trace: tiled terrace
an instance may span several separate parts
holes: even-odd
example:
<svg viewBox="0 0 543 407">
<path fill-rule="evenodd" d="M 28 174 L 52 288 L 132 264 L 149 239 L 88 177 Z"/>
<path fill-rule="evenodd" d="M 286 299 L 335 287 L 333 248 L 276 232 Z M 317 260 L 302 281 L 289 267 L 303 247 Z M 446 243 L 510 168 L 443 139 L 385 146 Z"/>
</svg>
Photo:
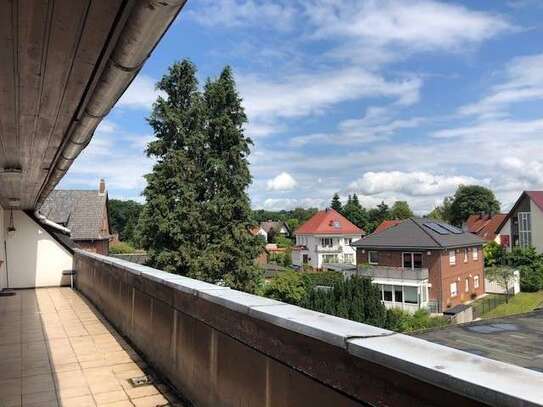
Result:
<svg viewBox="0 0 543 407">
<path fill-rule="evenodd" d="M 16 296 L 0 298 L 0 407 L 37 406 L 43 407 L 58 406 L 66 407 L 107 406 L 181 406 L 179 400 L 155 376 L 152 384 L 134 388 L 127 379 L 148 374 L 154 376 L 130 346 L 123 340 L 95 309 L 76 292 L 68 288 L 48 288 L 32 290 L 18 290 Z"/>
</svg>

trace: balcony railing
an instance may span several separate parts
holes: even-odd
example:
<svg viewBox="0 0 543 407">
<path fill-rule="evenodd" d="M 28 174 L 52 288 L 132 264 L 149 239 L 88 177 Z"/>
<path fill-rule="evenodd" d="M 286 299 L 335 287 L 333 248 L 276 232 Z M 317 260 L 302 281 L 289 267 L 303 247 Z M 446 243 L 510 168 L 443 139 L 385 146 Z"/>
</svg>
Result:
<svg viewBox="0 0 543 407">
<path fill-rule="evenodd" d="M 318 252 L 329 253 L 342 253 L 343 251 L 343 247 L 341 246 L 325 246 L 319 245 L 317 246 L 317 250 Z"/>
<path fill-rule="evenodd" d="M 76 286 L 133 345 L 146 361 L 175 387 L 185 397 L 196 405 L 215 406 L 294 406 L 437 405 L 449 406 L 470 405 L 541 405 L 541 386 L 543 374 L 379 328 L 323 314 L 258 296 L 164 272 L 121 260 L 77 250 L 74 259 L 74 267 L 77 273 Z"/>
<path fill-rule="evenodd" d="M 410 268 L 370 265 L 360 265 L 358 268 L 358 274 L 367 277 L 384 279 L 418 281 L 427 280 L 429 272 L 427 268 L 409 269 Z"/>
</svg>

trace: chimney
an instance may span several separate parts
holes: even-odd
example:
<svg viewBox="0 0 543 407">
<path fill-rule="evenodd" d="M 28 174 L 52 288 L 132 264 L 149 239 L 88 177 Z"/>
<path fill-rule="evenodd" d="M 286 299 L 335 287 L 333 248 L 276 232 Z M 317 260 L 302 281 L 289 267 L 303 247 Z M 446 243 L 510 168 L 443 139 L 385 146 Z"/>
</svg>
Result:
<svg viewBox="0 0 543 407">
<path fill-rule="evenodd" d="M 106 188 L 105 181 L 102 177 L 99 182 L 99 195 L 104 195 L 106 191 Z"/>
</svg>

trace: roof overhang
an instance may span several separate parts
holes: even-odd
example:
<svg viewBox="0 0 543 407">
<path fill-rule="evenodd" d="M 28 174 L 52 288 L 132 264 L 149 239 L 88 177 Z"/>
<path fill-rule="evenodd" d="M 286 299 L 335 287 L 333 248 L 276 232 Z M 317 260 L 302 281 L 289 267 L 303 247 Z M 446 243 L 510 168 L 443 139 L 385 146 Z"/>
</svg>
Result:
<svg viewBox="0 0 543 407">
<path fill-rule="evenodd" d="M 108 113 L 139 71 L 151 52 L 187 0 L 128 0 L 82 1 L 65 0 L 25 2 L 14 0 L 0 2 L 0 133 L 0 204 L 4 207 L 16 207 L 22 209 L 38 208 L 61 179 L 79 154 L 89 143 L 97 126 Z"/>
</svg>

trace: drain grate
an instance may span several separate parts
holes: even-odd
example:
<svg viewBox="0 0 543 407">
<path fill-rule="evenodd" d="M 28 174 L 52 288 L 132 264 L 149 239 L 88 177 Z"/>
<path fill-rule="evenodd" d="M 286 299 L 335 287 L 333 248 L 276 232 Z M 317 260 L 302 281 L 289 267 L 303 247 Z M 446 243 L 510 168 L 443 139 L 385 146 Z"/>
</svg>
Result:
<svg viewBox="0 0 543 407">
<path fill-rule="evenodd" d="M 134 388 L 135 387 L 139 387 L 152 384 L 152 377 L 146 375 L 144 376 L 129 378 L 128 380 Z"/>
</svg>

